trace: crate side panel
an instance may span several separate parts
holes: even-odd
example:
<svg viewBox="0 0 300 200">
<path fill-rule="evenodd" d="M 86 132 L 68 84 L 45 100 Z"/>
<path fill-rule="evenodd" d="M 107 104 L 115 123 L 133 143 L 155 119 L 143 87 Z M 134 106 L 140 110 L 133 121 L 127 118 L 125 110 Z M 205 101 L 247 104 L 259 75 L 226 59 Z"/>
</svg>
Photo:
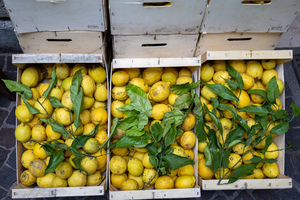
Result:
<svg viewBox="0 0 300 200">
<path fill-rule="evenodd" d="M 232 32 L 286 32 L 295 18 L 297 17 L 300 6 L 300 2 L 297 0 L 288 0 L 284 1 L 280 0 L 273 0 L 269 3 L 261 4 L 246 4 L 241 3 L 246 1 L 239 0 L 241 1 L 225 0 L 221 1 L 215 0 L 210 0 L 206 12 L 201 29 L 201 32 L 215 33 Z"/>
<path fill-rule="evenodd" d="M 96 31 L 95 32 L 91 31 L 74 31 L 70 32 L 66 32 L 46 32 L 32 33 L 18 34 L 17 36 L 21 47 L 24 53 L 28 54 L 29 53 L 70 53 L 91 54 L 104 54 L 103 33 Z"/>
<path fill-rule="evenodd" d="M 206 34 L 201 34 L 199 40 L 195 54 L 195 56 L 201 55 L 208 51 L 221 51 L 242 50 L 273 50 L 276 46 L 280 39 L 281 35 L 280 33 L 223 33 L 208 33 Z"/>
<path fill-rule="evenodd" d="M 113 42 L 114 50 L 114 58 L 153 58 L 158 57 L 162 58 L 166 57 L 192 57 L 194 54 L 198 37 L 198 35 L 143 35 L 145 36 L 139 35 L 141 36 L 114 36 Z"/>
<path fill-rule="evenodd" d="M 207 2 L 206 0 L 191 0 L 189 1 L 173 0 L 168 1 L 167 4 L 163 5 L 161 0 L 123 0 L 111 0 L 110 6 L 111 31 L 113 35 L 126 35 L 149 34 L 195 34 L 199 33 Z M 152 3 L 152 6 L 147 6 L 147 3 Z"/>
<path fill-rule="evenodd" d="M 7 9 L 11 19 L 18 33 L 24 33 L 44 31 L 83 31 L 87 30 L 92 31 L 105 31 L 105 20 L 104 16 L 106 11 L 103 7 L 102 0 L 97 1 L 91 0 L 82 1 L 80 0 L 4 0 Z"/>
</svg>

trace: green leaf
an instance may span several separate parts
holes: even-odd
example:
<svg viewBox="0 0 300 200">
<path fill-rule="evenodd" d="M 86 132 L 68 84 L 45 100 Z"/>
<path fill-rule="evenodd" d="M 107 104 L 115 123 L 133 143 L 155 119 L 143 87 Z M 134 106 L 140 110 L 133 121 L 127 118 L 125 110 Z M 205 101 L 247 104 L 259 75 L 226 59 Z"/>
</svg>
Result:
<svg viewBox="0 0 300 200">
<path fill-rule="evenodd" d="M 237 120 L 239 124 L 243 127 L 246 132 L 249 132 L 250 130 L 250 128 L 245 120 L 239 115 L 237 115 Z"/>
<path fill-rule="evenodd" d="M 69 151 L 74 155 L 77 157 L 83 156 L 82 155 L 82 153 L 77 149 L 73 148 L 69 148 Z"/>
<path fill-rule="evenodd" d="M 182 124 L 185 119 L 185 115 L 182 111 L 178 110 L 172 110 L 171 112 L 167 112 L 164 114 L 162 123 L 164 126 L 169 123 L 175 123 L 175 125 L 176 127 Z"/>
<path fill-rule="evenodd" d="M 231 149 L 230 148 L 226 148 L 224 151 L 222 159 L 222 167 L 225 168 L 228 166 L 229 162 L 229 157 L 231 153 Z"/>
<path fill-rule="evenodd" d="M 50 119 L 48 119 L 40 118 L 40 120 L 50 125 L 52 129 L 54 132 L 58 132 L 62 134 L 63 136 L 67 138 L 69 137 L 69 133 L 68 133 L 63 125 L 58 123 L 57 122 Z"/>
<path fill-rule="evenodd" d="M 107 146 L 108 141 L 117 133 L 117 127 L 119 124 L 119 118 L 114 118 L 112 124 L 111 131 L 108 137 L 102 144 L 101 146 L 100 144 L 100 149 L 102 149 Z"/>
<path fill-rule="evenodd" d="M 181 109 L 186 109 L 190 108 L 190 107 L 192 103 L 192 98 L 191 94 L 183 94 L 179 96 L 178 96 L 175 101 L 174 108 L 174 109 L 183 110 Z"/>
<path fill-rule="evenodd" d="M 5 84 L 8 89 L 12 92 L 18 92 L 19 94 L 23 94 L 26 100 L 27 99 L 31 99 L 32 97 L 32 92 L 30 88 L 26 85 L 19 83 L 15 81 L 10 80 L 6 80 L 2 79 L 2 80 Z"/>
<path fill-rule="evenodd" d="M 282 135 L 284 134 L 288 131 L 289 127 L 289 123 L 287 122 L 280 122 L 280 123 L 271 129 L 270 133 L 273 134 L 278 135 Z"/>
<path fill-rule="evenodd" d="M 204 150 L 204 154 L 206 159 L 205 165 L 211 168 L 212 168 L 212 155 L 209 149 L 209 145 L 207 145 Z"/>
<path fill-rule="evenodd" d="M 50 96 L 49 99 L 52 106 L 56 108 L 63 107 L 63 106 L 60 101 L 60 100 L 53 96 Z"/>
<path fill-rule="evenodd" d="M 127 84 L 126 87 L 126 91 L 131 101 L 130 103 L 134 108 L 136 110 L 140 112 L 145 113 L 148 117 L 151 115 L 152 111 L 152 106 L 149 100 L 147 99 L 146 94 L 141 88 L 131 84 Z"/>
<path fill-rule="evenodd" d="M 150 126 L 150 130 L 154 137 L 155 137 L 156 141 L 160 141 L 163 135 L 163 130 L 164 132 L 163 128 L 159 122 L 155 122 L 154 124 Z"/>
<path fill-rule="evenodd" d="M 273 163 L 277 161 L 276 159 L 272 159 L 262 158 L 259 156 L 255 156 L 249 160 L 251 161 L 251 162 L 255 164 L 257 164 L 261 162 Z"/>
<path fill-rule="evenodd" d="M 20 95 L 29 111 L 31 114 L 39 114 L 40 112 L 38 109 L 30 105 L 27 101 L 24 95 L 25 94 L 22 94 Z"/>
<path fill-rule="evenodd" d="M 171 89 L 172 92 L 178 95 L 180 95 L 184 94 L 188 92 L 192 89 L 192 85 L 189 83 L 184 83 L 186 84 L 174 85 L 172 86 Z"/>
<path fill-rule="evenodd" d="M 203 114 L 202 104 L 200 99 L 198 95 L 197 95 L 193 98 L 194 104 L 194 106 L 193 111 L 196 116 L 197 119 L 200 118 L 198 119 L 202 118 L 204 113 Z"/>
<path fill-rule="evenodd" d="M 244 90 L 244 84 L 243 80 L 241 76 L 236 69 L 234 69 L 227 61 L 226 64 L 227 70 L 230 75 L 236 79 L 238 87 L 242 90 L 243 88 Z"/>
<path fill-rule="evenodd" d="M 198 120 L 197 121 L 195 128 L 195 133 L 199 141 L 202 142 L 206 140 L 207 135 L 204 128 L 204 122 L 205 124 L 203 117 Z"/>
<path fill-rule="evenodd" d="M 266 129 L 268 125 L 269 122 L 268 115 L 264 115 L 266 116 L 262 116 L 260 120 L 261 125 L 263 129 Z"/>
<path fill-rule="evenodd" d="M 145 147 L 148 151 L 149 156 L 151 154 L 156 154 L 158 150 L 158 148 L 155 143 L 151 142 L 153 143 L 150 143 Z"/>
<path fill-rule="evenodd" d="M 149 135 L 145 134 L 142 136 L 129 136 L 125 135 L 120 139 L 116 142 L 116 148 L 136 147 L 140 147 L 138 148 L 144 147 L 148 145 L 148 141 L 152 138 Z"/>
<path fill-rule="evenodd" d="M 209 141 L 210 141 L 208 145 L 209 147 L 209 151 L 211 152 L 212 158 L 212 168 L 213 172 L 217 172 L 215 171 L 220 167 L 221 161 L 221 153 L 218 149 L 217 145 L 218 141 L 216 134 L 216 131 L 215 131 L 211 129 L 209 131 L 208 137 Z"/>
<path fill-rule="evenodd" d="M 244 130 L 241 125 L 237 124 L 236 123 L 235 129 L 231 130 L 227 135 L 226 142 L 225 140 L 225 145 L 227 145 L 234 141 L 239 140 L 237 139 L 241 139 L 242 135 Z"/>
<path fill-rule="evenodd" d="M 222 133 L 223 135 L 223 128 L 221 123 L 218 117 L 213 112 L 209 111 L 206 105 L 204 103 L 203 105 L 204 107 L 206 112 L 211 118 L 212 120 L 216 125 L 221 135 Z"/>
<path fill-rule="evenodd" d="M 266 99 L 267 99 L 267 92 L 261 89 L 255 89 L 251 90 L 247 90 L 247 93 L 250 94 L 256 94 L 261 96 Z"/>
<path fill-rule="evenodd" d="M 99 124 L 97 124 L 93 130 L 93 131 L 86 135 L 78 135 L 73 141 L 71 145 L 71 147 L 75 148 L 79 148 L 83 147 L 88 139 L 89 139 L 98 132 Z"/>
<path fill-rule="evenodd" d="M 85 157 L 82 155 L 77 157 L 74 157 L 72 160 L 74 164 L 80 171 L 84 171 L 88 176 L 90 175 L 87 171 L 82 168 L 80 164 L 81 160 Z"/>
<path fill-rule="evenodd" d="M 174 123 L 173 125 L 172 123 L 170 131 L 168 132 L 164 139 L 166 140 L 164 140 L 165 142 L 165 146 L 169 146 L 170 145 L 174 142 L 175 142 L 176 137 L 177 135 L 176 131 L 176 127 Z"/>
<path fill-rule="evenodd" d="M 40 148 L 43 148 L 46 153 L 47 156 L 51 156 L 51 155 L 53 152 L 55 148 L 55 145 L 53 144 L 45 143 L 43 142 Z"/>
<path fill-rule="evenodd" d="M 230 89 L 234 91 L 235 90 L 237 89 L 238 85 L 238 83 L 234 81 L 229 79 L 225 79 Z"/>
<path fill-rule="evenodd" d="M 234 120 L 237 119 L 237 114 L 236 109 L 226 104 L 219 104 L 217 108 L 220 110 L 224 111 L 225 109 L 229 110 L 232 114 Z"/>
<path fill-rule="evenodd" d="M 201 82 L 205 85 L 211 90 L 218 95 L 224 99 L 236 101 L 238 101 L 238 99 L 233 92 L 226 87 L 226 86 L 219 84 L 208 84 L 204 82 Z"/>
<path fill-rule="evenodd" d="M 138 121 L 136 116 L 131 116 L 133 117 L 128 117 L 124 119 L 119 122 L 118 128 L 122 130 L 127 130 L 133 127 L 138 125 Z"/>
<path fill-rule="evenodd" d="M 249 175 L 253 174 L 253 172 L 256 166 L 256 164 L 244 164 L 242 165 L 234 170 L 234 171 L 228 182 L 229 183 L 227 184 L 232 183 L 239 179 Z"/>
<path fill-rule="evenodd" d="M 245 107 L 241 109 L 240 108 L 240 112 L 248 112 L 253 113 L 257 115 L 262 116 L 269 114 L 269 111 L 265 108 L 260 106 L 254 105 L 249 105 Z"/>
<path fill-rule="evenodd" d="M 165 156 L 164 155 L 163 160 L 165 160 L 167 162 L 172 170 L 175 170 L 186 165 L 194 165 L 195 163 L 194 161 L 188 158 L 179 156 L 174 154 L 169 154 Z"/>
<path fill-rule="evenodd" d="M 133 111 L 134 109 L 134 108 L 130 103 L 126 103 L 124 106 L 117 108 L 117 110 L 125 112 L 123 111 Z"/>
<path fill-rule="evenodd" d="M 53 151 L 50 157 L 49 163 L 45 171 L 45 174 L 50 173 L 55 171 L 55 170 L 64 159 L 64 152 L 61 150 L 56 150 L 58 151 Z"/>
<path fill-rule="evenodd" d="M 173 147 L 170 147 L 166 148 L 164 151 L 163 149 L 163 154 L 164 156 L 170 154 L 172 154 L 174 150 L 174 148 Z"/>
<path fill-rule="evenodd" d="M 270 145 L 271 145 L 273 141 L 273 138 L 270 133 L 269 136 L 268 134 L 265 140 L 266 143 L 264 148 L 262 150 L 263 153 L 265 153 Z"/>
<path fill-rule="evenodd" d="M 220 103 L 219 102 L 217 99 L 212 97 L 211 99 L 212 103 L 214 109 L 218 107 Z"/>
<path fill-rule="evenodd" d="M 168 121 L 168 122 L 164 124 L 164 123 L 161 123 L 165 125 L 164 126 L 163 133 L 162 137 L 165 137 L 169 132 L 171 128 L 173 122 L 172 121 Z"/>
<path fill-rule="evenodd" d="M 233 147 L 235 145 L 239 143 L 242 143 L 243 141 L 243 139 L 238 139 L 236 140 L 232 140 L 234 141 L 230 142 L 227 148 L 229 148 L 229 149 Z"/>
<path fill-rule="evenodd" d="M 80 89 L 79 93 L 75 95 L 75 99 L 71 102 L 73 102 L 73 107 L 75 118 L 74 117 L 74 122 L 73 122 L 76 128 L 80 127 L 82 124 L 80 117 L 80 113 L 84 110 L 84 108 L 82 104 L 83 100 L 83 89 L 81 86 Z"/>
<path fill-rule="evenodd" d="M 126 136 L 141 136 L 145 134 L 145 130 L 143 129 L 142 128 L 141 132 L 137 126 L 135 126 L 126 131 Z"/>
<path fill-rule="evenodd" d="M 71 96 L 70 94 L 71 98 L 71 102 L 72 101 L 74 105 L 74 102 L 73 101 L 77 100 L 76 99 L 76 97 L 79 91 L 80 86 L 83 79 L 82 78 L 81 69 L 82 71 L 83 67 L 82 68 L 76 71 L 72 79 L 72 83 L 70 88 Z"/>
<path fill-rule="evenodd" d="M 280 110 L 276 112 L 275 113 L 275 118 L 278 119 L 284 119 L 289 115 L 288 111 L 284 110 Z"/>
<path fill-rule="evenodd" d="M 148 153 L 149 157 L 149 160 L 150 164 L 156 168 L 158 167 L 158 162 L 159 162 L 155 155 L 151 154 Z"/>
<path fill-rule="evenodd" d="M 280 95 L 278 86 L 276 76 L 275 76 L 271 78 L 267 85 L 267 100 L 272 104 L 276 103 L 276 98 L 280 97 L 278 96 Z"/>
<path fill-rule="evenodd" d="M 56 140 L 52 140 L 51 142 L 53 143 L 59 148 L 63 150 L 68 150 L 68 146 L 64 143 L 62 143 Z"/>
<path fill-rule="evenodd" d="M 138 116 L 138 130 L 141 131 L 144 129 L 145 125 L 149 124 L 148 123 L 148 118 L 149 120 L 148 116 L 144 113 L 140 113 Z"/>
<path fill-rule="evenodd" d="M 300 107 L 297 107 L 295 103 L 293 101 L 290 106 L 292 109 L 292 113 L 293 117 L 297 117 L 300 113 Z"/>
<path fill-rule="evenodd" d="M 51 77 L 52 78 L 50 83 L 48 87 L 45 92 L 44 92 L 42 96 L 45 96 L 43 97 L 47 98 L 53 88 L 56 86 L 57 82 L 56 72 L 56 68 L 55 68 L 52 70 Z"/>
</svg>

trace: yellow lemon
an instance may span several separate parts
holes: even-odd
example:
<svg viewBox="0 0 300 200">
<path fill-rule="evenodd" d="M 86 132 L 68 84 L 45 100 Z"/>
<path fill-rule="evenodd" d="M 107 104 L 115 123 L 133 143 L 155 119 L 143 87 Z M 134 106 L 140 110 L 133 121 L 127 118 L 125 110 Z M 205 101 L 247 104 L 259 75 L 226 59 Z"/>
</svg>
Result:
<svg viewBox="0 0 300 200">
<path fill-rule="evenodd" d="M 170 83 L 168 82 L 159 81 L 154 84 L 153 85 L 150 90 L 150 92 L 149 92 L 152 99 L 157 102 L 161 102 L 165 100 L 169 97 L 170 93 Z"/>
<path fill-rule="evenodd" d="M 205 165 L 206 159 L 204 158 L 200 160 L 198 160 L 198 175 L 202 177 L 204 179 L 212 179 L 214 177 L 214 173 L 213 173 L 212 169 Z"/>
<path fill-rule="evenodd" d="M 113 156 L 110 161 L 109 164 L 111 173 L 114 174 L 122 174 L 126 172 L 127 168 L 127 163 L 125 159 L 120 156 L 116 155 L 118 156 Z"/>
<path fill-rule="evenodd" d="M 170 84 L 171 86 L 175 84 L 176 83 L 176 79 L 177 79 L 175 74 L 171 72 L 164 72 L 162 75 L 162 81 L 166 82 L 170 82 Z"/>
<path fill-rule="evenodd" d="M 185 149 L 191 149 L 195 146 L 196 140 L 196 135 L 191 131 L 188 131 L 184 132 L 180 139 L 180 145 Z"/>
<path fill-rule="evenodd" d="M 238 71 L 238 73 L 245 73 L 246 71 L 246 65 L 244 61 L 242 60 L 230 60 L 229 63 L 234 69 Z"/>
<path fill-rule="evenodd" d="M 121 183 L 120 189 L 124 191 L 131 190 L 138 190 L 139 186 L 136 180 L 130 179 L 125 180 L 122 184 Z"/>
<path fill-rule="evenodd" d="M 106 86 L 102 84 L 97 84 L 96 89 L 94 93 L 95 100 L 98 101 L 106 101 L 108 97 L 108 94 Z"/>
<path fill-rule="evenodd" d="M 276 60 L 274 59 L 263 59 L 261 62 L 263 68 L 267 70 L 269 70 L 275 68 L 276 64 Z"/>
<path fill-rule="evenodd" d="M 27 142 L 31 137 L 31 133 L 32 133 L 31 129 L 27 124 L 23 123 L 22 123 L 18 125 L 15 130 L 15 136 L 18 141 L 23 142 Z"/>
<path fill-rule="evenodd" d="M 113 99 L 119 100 L 122 101 L 127 99 L 128 97 L 128 95 L 126 91 L 126 87 L 124 86 L 114 86 L 112 89 L 111 94 Z"/>
<path fill-rule="evenodd" d="M 213 67 L 215 72 L 220 71 L 226 71 L 227 69 L 226 65 L 225 60 L 214 60 L 212 66 Z"/>
<path fill-rule="evenodd" d="M 190 71 L 191 70 L 186 67 L 184 67 L 180 69 L 179 72 L 179 77 L 192 77 L 192 72 Z"/>
<path fill-rule="evenodd" d="M 89 97 L 93 97 L 93 95 L 96 89 L 95 81 L 94 80 L 91 76 L 87 75 L 86 75 L 82 77 L 82 80 L 81 85 L 83 89 L 83 93 L 84 95 Z"/>
<path fill-rule="evenodd" d="M 196 182 L 196 178 L 193 176 L 179 176 L 175 181 L 175 188 L 192 188 L 194 187 Z"/>
<path fill-rule="evenodd" d="M 258 80 L 262 78 L 263 74 L 263 68 L 259 62 L 257 61 L 248 61 L 246 64 L 247 68 L 246 69 L 246 73 L 253 77 L 256 80 Z"/>
<path fill-rule="evenodd" d="M 87 177 L 84 173 L 79 170 L 75 170 L 72 174 L 68 179 L 68 183 L 69 187 L 80 187 L 85 186 L 87 181 Z"/>
<path fill-rule="evenodd" d="M 152 109 L 152 113 L 150 117 L 155 119 L 158 120 L 162 120 L 164 115 L 166 112 L 170 112 L 171 110 L 167 105 L 163 104 L 157 104 L 153 106 Z"/>
<path fill-rule="evenodd" d="M 129 80 L 129 75 L 126 71 L 122 70 L 119 70 L 115 72 L 112 75 L 111 80 L 113 84 L 113 85 L 118 86 L 125 86 Z"/>
<path fill-rule="evenodd" d="M 126 173 L 120 174 L 113 174 L 113 172 L 110 176 L 111 184 L 115 187 L 119 189 L 121 186 L 123 182 L 127 180 L 127 175 Z"/>
<path fill-rule="evenodd" d="M 268 177 L 271 178 L 276 178 L 279 174 L 279 169 L 276 163 L 264 163 L 262 169 L 263 174 Z"/>
<path fill-rule="evenodd" d="M 33 118 L 34 117 L 29 111 L 26 105 L 20 104 L 22 105 L 17 106 L 17 108 L 15 110 L 15 115 L 18 120 L 23 123 L 30 122 Z"/>
<path fill-rule="evenodd" d="M 20 176 L 20 179 L 21 183 L 27 186 L 31 186 L 32 185 L 36 182 L 36 178 L 29 170 L 25 170 L 25 172 L 24 170 Z"/>
<path fill-rule="evenodd" d="M 47 175 L 41 177 L 37 177 L 37 178 L 36 182 L 39 187 L 42 188 L 49 188 L 53 185 L 52 184 L 53 179 L 57 176 L 53 173 L 50 173 L 46 174 Z"/>
<path fill-rule="evenodd" d="M 155 83 L 161 80 L 161 77 L 163 73 L 163 69 L 159 67 L 154 67 L 156 68 L 147 68 L 143 71 L 142 75 L 145 82 L 150 86 L 151 86 Z"/>
<path fill-rule="evenodd" d="M 70 69 L 68 65 L 64 63 L 57 63 L 52 67 L 55 68 L 56 68 L 56 74 L 57 78 L 62 80 L 68 77 L 70 73 Z"/>
<path fill-rule="evenodd" d="M 43 97 L 40 98 L 35 102 L 34 107 L 38 109 L 40 113 L 41 114 L 35 114 L 40 118 L 48 118 L 48 115 L 51 115 L 53 111 L 53 106 L 51 104 L 49 99 L 48 98 L 46 99 Z"/>
<path fill-rule="evenodd" d="M 277 80 L 278 78 L 278 72 L 276 70 L 272 69 L 268 70 L 264 70 L 262 78 L 262 83 L 266 86 L 270 80 L 272 78 L 275 76 Z"/>
<path fill-rule="evenodd" d="M 69 113 L 69 111 L 64 108 L 58 108 L 56 111 L 56 118 L 57 122 L 64 125 L 64 126 L 68 126 L 69 125 L 73 122 L 74 118 L 74 117 L 73 113 Z"/>
<path fill-rule="evenodd" d="M 129 76 L 129 80 L 130 80 L 137 77 L 141 74 L 141 72 L 139 68 L 125 68 L 122 70 L 126 71 Z"/>
<path fill-rule="evenodd" d="M 202 81 L 206 82 L 210 81 L 213 77 L 214 73 L 214 69 L 212 65 L 210 63 L 206 63 L 202 65 L 200 73 L 200 77 Z"/>
<path fill-rule="evenodd" d="M 245 73 L 241 73 L 241 76 L 243 80 L 244 84 L 244 90 L 246 90 L 251 89 L 254 85 L 254 78 L 251 76 Z"/>
<path fill-rule="evenodd" d="M 141 88 L 143 91 L 147 93 L 149 89 L 149 88 L 148 84 L 144 81 L 144 79 L 137 77 L 135 78 L 134 78 L 129 81 L 129 84 L 132 84 L 136 86 Z"/>
<path fill-rule="evenodd" d="M 33 176 L 37 177 L 41 177 L 45 175 L 45 170 L 47 166 L 46 165 L 44 161 L 40 159 L 36 159 L 32 160 L 29 164 L 29 167 L 28 168 L 30 172 L 31 172 Z"/>
<path fill-rule="evenodd" d="M 124 113 L 123 112 L 118 110 L 118 108 L 120 108 L 124 106 L 124 103 L 123 102 L 118 100 L 114 100 L 111 104 L 111 113 L 113 117 L 123 118 L 124 117 Z"/>
<path fill-rule="evenodd" d="M 231 77 L 227 71 L 218 71 L 214 73 L 213 77 L 213 81 L 217 84 L 225 84 L 226 82 L 225 78 L 226 79 L 231 79 Z"/>
<path fill-rule="evenodd" d="M 98 167 L 97 170 L 99 170 L 106 166 L 107 160 L 107 154 L 105 149 L 100 149 L 100 150 L 93 154 L 91 155 L 94 156 L 95 156 L 98 163 Z"/>
<path fill-rule="evenodd" d="M 171 177 L 167 176 L 161 176 L 156 180 L 155 185 L 155 189 L 173 189 L 174 187 L 174 182 Z"/>
<path fill-rule="evenodd" d="M 38 84 L 39 80 L 39 72 L 37 68 L 33 66 L 29 66 L 31 67 L 28 67 L 22 72 L 21 77 L 21 83 L 27 85 L 29 87 L 34 87 Z"/>
<path fill-rule="evenodd" d="M 235 153 L 231 153 L 228 159 L 229 159 L 229 163 L 227 167 L 230 169 L 233 168 L 231 169 L 235 169 L 242 165 L 242 160 L 240 155 Z"/>
<path fill-rule="evenodd" d="M 102 125 L 106 123 L 108 118 L 107 113 L 107 111 L 102 108 L 98 108 L 94 109 L 91 113 L 91 120 L 96 126 L 99 122 L 100 125 Z"/>
<path fill-rule="evenodd" d="M 88 70 L 88 75 L 92 77 L 96 83 L 103 83 L 105 81 L 106 77 L 106 72 L 103 66 L 99 64 L 93 64 Z"/>
<path fill-rule="evenodd" d="M 277 145 L 274 143 L 272 143 L 268 148 L 266 153 L 265 154 L 265 158 L 270 159 L 276 159 L 278 157 L 279 153 Z"/>
</svg>

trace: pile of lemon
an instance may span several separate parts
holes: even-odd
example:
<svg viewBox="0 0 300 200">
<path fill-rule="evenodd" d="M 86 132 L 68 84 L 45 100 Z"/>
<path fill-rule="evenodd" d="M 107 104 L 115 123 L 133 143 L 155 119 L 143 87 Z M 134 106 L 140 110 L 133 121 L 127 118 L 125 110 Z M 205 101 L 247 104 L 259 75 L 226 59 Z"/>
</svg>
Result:
<svg viewBox="0 0 300 200">
<path fill-rule="evenodd" d="M 247 123 L 249 127 L 256 125 L 255 114 L 246 112 L 240 112 L 239 110 L 249 105 L 254 105 L 261 106 L 266 100 L 264 97 L 257 94 L 251 94 L 247 93 L 248 90 L 259 89 L 267 92 L 266 87 L 271 78 L 275 76 L 278 84 L 280 95 L 284 89 L 284 85 L 283 81 L 279 79 L 278 72 L 274 69 L 276 66 L 276 60 L 272 59 L 268 60 L 252 60 L 248 61 L 238 60 L 229 60 L 228 62 L 242 77 L 244 84 L 244 89 L 240 91 L 239 89 L 232 92 L 239 98 L 239 101 L 236 111 Z M 230 168 L 235 169 L 243 164 L 251 164 L 249 160 L 255 156 L 260 156 L 261 158 L 274 159 L 278 157 L 279 153 L 277 145 L 274 142 L 270 145 L 265 154 L 260 152 L 265 146 L 266 142 L 263 139 L 261 142 L 254 146 L 250 153 L 249 151 L 252 147 L 252 145 L 247 146 L 243 143 L 238 143 L 231 148 L 231 153 L 229 157 L 229 162 L 228 167 L 219 169 L 214 173 L 210 168 L 205 165 L 206 159 L 204 155 L 204 150 L 207 145 L 207 141 L 199 142 L 198 147 L 198 174 L 204 179 L 221 178 L 224 174 L 228 175 L 224 178 L 229 178 L 232 171 L 228 172 Z M 216 60 L 211 62 L 207 62 L 202 65 L 200 76 L 202 81 L 211 84 L 221 84 L 230 89 L 225 79 L 232 79 L 227 70 L 226 64 L 224 60 Z M 221 145 L 223 144 L 223 137 L 225 139 L 230 130 L 230 127 L 235 127 L 232 123 L 232 114 L 228 109 L 223 111 L 216 109 L 216 115 L 219 118 L 223 128 L 223 136 L 218 132 L 218 128 L 207 113 L 205 113 L 205 124 L 217 132 L 217 136 Z M 255 169 L 253 174 L 245 177 L 247 179 L 261 179 L 266 177 L 271 178 L 276 178 L 279 174 L 279 170 L 276 163 L 259 163 Z M 206 86 L 202 84 L 200 93 L 202 104 L 206 104 L 207 108 L 211 111 L 213 108 L 211 98 L 218 98 L 218 95 L 212 91 Z M 270 107 L 275 111 L 283 109 L 281 101 L 277 98 L 276 101 L 277 105 L 274 104 Z M 220 103 L 236 108 L 237 101 L 224 100 Z M 269 120 L 269 127 L 265 134 L 266 137 L 272 128 L 278 123 L 274 122 L 271 125 Z M 245 131 L 243 134 L 243 138 L 248 139 Z M 276 135 L 272 134 L 273 140 Z"/>
<path fill-rule="evenodd" d="M 171 111 L 178 95 L 172 93 L 170 87 L 175 84 L 192 83 L 192 72 L 186 67 L 178 68 L 169 67 L 167 68 L 155 67 L 142 69 L 138 68 L 127 68 L 115 70 L 112 75 L 112 93 L 111 113 L 113 118 L 117 117 L 121 119 L 127 118 L 125 114 L 117 109 L 123 106 L 130 101 L 126 91 L 126 84 L 132 84 L 138 86 L 147 94 L 147 98 L 152 105 L 152 113 L 150 117 L 148 127 L 157 122 L 161 123 L 165 113 Z M 149 160 L 148 150 L 143 148 L 134 148 L 129 147 L 125 148 L 116 148 L 112 149 L 111 159 L 109 164 L 111 173 L 110 178 L 111 184 L 116 188 L 123 190 L 135 190 L 142 189 L 147 186 L 147 188 L 163 189 L 182 188 L 193 188 L 196 181 L 194 174 L 194 167 L 191 165 L 187 165 L 171 172 L 171 174 L 160 176 L 156 174 L 156 170 L 151 164 Z M 188 116 L 181 126 L 184 132 L 176 138 L 176 141 L 170 145 L 174 148 L 173 153 L 193 160 L 195 156 L 193 150 L 197 140 L 196 136 L 192 130 L 195 126 L 196 120 L 194 114 L 188 114 Z M 112 137 L 112 142 L 121 139 L 126 132 L 117 128 L 117 134 Z"/>
<path fill-rule="evenodd" d="M 56 64 L 44 64 L 41 66 L 29 66 L 22 71 L 21 78 L 21 83 L 30 87 L 32 94 L 32 99 L 26 100 L 30 105 L 38 109 L 40 113 L 34 115 L 30 113 L 27 107 L 22 99 L 15 111 L 15 115 L 20 123 L 16 128 L 15 133 L 16 139 L 24 145 L 25 149 L 21 157 L 21 162 L 24 170 L 21 174 L 20 179 L 21 183 L 27 186 L 37 183 L 38 187 L 54 187 L 95 186 L 100 185 L 105 176 L 107 157 L 105 149 L 100 152 L 99 147 L 108 137 L 107 132 L 107 95 L 106 71 L 101 64 L 70 64 L 58 63 Z M 53 141 L 54 140 L 67 145 L 68 149 L 76 136 L 89 134 L 94 129 L 97 124 L 100 124 L 98 131 L 94 136 L 87 141 L 83 148 L 79 149 L 82 153 L 93 155 L 94 157 L 85 156 L 81 161 L 80 165 L 88 174 L 77 169 L 72 160 L 75 156 L 69 150 L 64 150 L 64 154 L 65 158 L 53 173 L 44 173 L 48 165 L 50 157 L 48 157 L 45 151 L 41 146 L 43 142 Z M 74 114 L 70 88 L 72 84 L 72 79 L 76 71 L 81 69 L 82 79 L 81 86 L 83 89 L 83 104 L 84 110 L 80 113 L 80 118 L 82 125 L 76 130 L 74 123 Z M 64 126 L 67 131 L 72 132 L 74 136 L 64 137 L 61 133 L 53 131 L 52 127 L 48 124 L 43 123 L 39 118 L 46 118 L 54 120 Z M 52 69 L 56 69 L 57 84 L 51 91 L 47 97 L 42 96 L 50 85 Z M 50 102 L 49 97 L 56 97 L 61 103 L 63 107 L 54 108 Z"/>
</svg>

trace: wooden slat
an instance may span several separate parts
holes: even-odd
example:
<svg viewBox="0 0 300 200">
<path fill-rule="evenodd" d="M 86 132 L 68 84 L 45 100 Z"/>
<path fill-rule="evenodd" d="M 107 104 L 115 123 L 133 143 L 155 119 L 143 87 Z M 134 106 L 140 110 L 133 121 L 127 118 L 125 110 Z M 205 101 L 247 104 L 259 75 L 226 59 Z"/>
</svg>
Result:
<svg viewBox="0 0 300 200">
<path fill-rule="evenodd" d="M 167 1 L 155 0 L 148 1 L 142 0 L 110 0 L 110 11 L 111 29 L 112 35 L 132 35 L 155 34 L 198 34 L 200 30 L 200 27 L 205 11 L 207 0 L 191 0 L 187 1 L 177 0 L 171 0 Z M 142 3 L 149 3 L 147 2 L 156 3 L 166 2 L 168 4 L 160 5 L 151 4 L 154 6 L 147 6 Z"/>
<path fill-rule="evenodd" d="M 104 32 L 107 28 L 106 17 L 107 12 L 104 5 L 105 0 L 85 0 L 84 2 L 80 0 L 14 0 L 4 0 L 7 9 L 15 28 L 18 33 L 43 32 L 44 31 L 100 31 Z"/>
<path fill-rule="evenodd" d="M 300 0 L 271 0 L 270 3 L 262 4 L 243 4 L 243 0 L 236 1 L 232 0 L 210 0 L 209 2 L 201 28 L 201 32 L 213 33 L 236 32 L 241 32 L 245 33 L 254 32 L 252 33 L 259 32 L 265 33 L 270 32 L 286 32 L 295 18 L 297 17 L 299 11 L 300 5 Z"/>
</svg>

